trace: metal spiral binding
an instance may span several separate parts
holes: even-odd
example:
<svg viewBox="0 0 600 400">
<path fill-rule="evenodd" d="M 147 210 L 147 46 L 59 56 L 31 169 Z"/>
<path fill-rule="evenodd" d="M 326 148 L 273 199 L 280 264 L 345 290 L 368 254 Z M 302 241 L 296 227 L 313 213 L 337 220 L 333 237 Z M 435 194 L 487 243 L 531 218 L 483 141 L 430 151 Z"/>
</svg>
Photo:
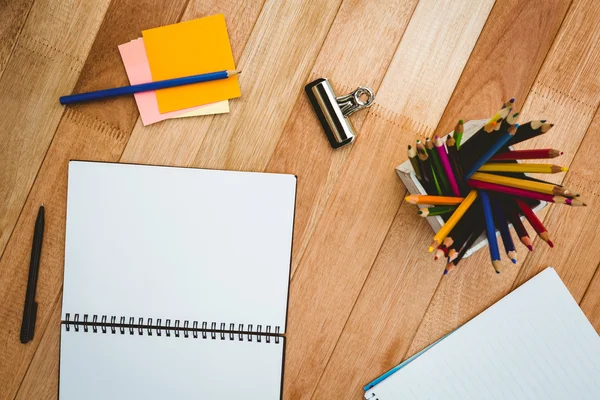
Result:
<svg viewBox="0 0 600 400">
<path fill-rule="evenodd" d="M 71 321 L 71 313 L 66 313 L 64 322 L 66 332 L 72 329 L 78 333 L 81 327 L 86 334 L 90 330 L 97 334 L 99 329 L 102 333 L 120 334 L 156 336 L 177 337 L 218 340 L 243 341 L 251 342 L 255 340 L 260 344 L 263 340 L 270 344 L 272 339 L 278 345 L 281 337 L 279 325 L 274 327 L 270 325 L 257 325 L 255 329 L 253 324 L 248 324 L 244 330 L 245 324 L 238 324 L 236 330 L 236 324 L 232 323 L 203 322 L 184 320 L 178 320 L 165 319 L 164 324 L 161 318 L 156 319 L 139 317 L 136 322 L 135 317 L 96 315 L 74 313 Z"/>
</svg>

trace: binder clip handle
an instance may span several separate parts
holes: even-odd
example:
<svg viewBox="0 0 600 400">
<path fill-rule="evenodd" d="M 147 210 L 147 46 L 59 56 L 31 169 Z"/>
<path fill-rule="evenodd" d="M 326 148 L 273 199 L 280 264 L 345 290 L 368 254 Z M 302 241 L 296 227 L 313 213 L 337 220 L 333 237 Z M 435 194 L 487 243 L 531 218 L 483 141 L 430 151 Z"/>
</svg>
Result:
<svg viewBox="0 0 600 400">
<path fill-rule="evenodd" d="M 369 107 L 373 102 L 375 98 L 373 91 L 367 87 L 360 86 L 356 90 L 346 95 L 335 98 L 338 103 L 343 114 L 346 117 L 361 109 Z M 364 101 L 360 98 L 364 95 L 366 95 L 366 101 Z"/>
</svg>

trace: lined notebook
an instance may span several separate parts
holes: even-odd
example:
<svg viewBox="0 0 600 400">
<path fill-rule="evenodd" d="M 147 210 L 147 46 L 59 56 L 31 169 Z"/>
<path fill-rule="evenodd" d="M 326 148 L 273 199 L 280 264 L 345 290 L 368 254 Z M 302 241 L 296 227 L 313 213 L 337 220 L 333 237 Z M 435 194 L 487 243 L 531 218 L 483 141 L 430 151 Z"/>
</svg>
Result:
<svg viewBox="0 0 600 400">
<path fill-rule="evenodd" d="M 411 399 L 600 399 L 600 338 L 554 270 L 548 268 L 484 312 L 434 345 L 405 365 L 401 365 L 365 392 L 365 398 L 374 400 Z"/>
<path fill-rule="evenodd" d="M 80 399 L 152 399 L 185 398 L 235 399 L 244 398 L 277 399 L 281 397 L 292 235 L 297 177 L 289 175 L 86 162 L 71 162 L 69 166 L 65 264 L 61 333 L 59 395 L 61 400 Z"/>
</svg>

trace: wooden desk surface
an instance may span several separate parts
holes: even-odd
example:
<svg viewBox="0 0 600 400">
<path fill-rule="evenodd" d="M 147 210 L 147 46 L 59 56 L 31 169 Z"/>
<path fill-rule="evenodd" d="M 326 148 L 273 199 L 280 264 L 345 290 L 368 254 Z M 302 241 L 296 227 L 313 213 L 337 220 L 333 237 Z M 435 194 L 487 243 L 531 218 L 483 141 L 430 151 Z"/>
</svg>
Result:
<svg viewBox="0 0 600 400">
<path fill-rule="evenodd" d="M 466 322 L 546 266 L 553 265 L 596 328 L 600 331 L 600 247 L 596 241 L 600 187 L 598 162 L 600 117 L 600 2 L 593 0 L 570 1 L 486 0 L 443 1 L 433 0 L 332 0 L 326 1 L 154 0 L 14 0 L 0 4 L 0 368 L 0 399 L 53 399 L 57 396 L 59 331 L 63 266 L 67 164 L 69 159 L 83 159 L 293 173 L 299 176 L 284 388 L 284 398 L 360 398 L 362 385 L 449 331 Z M 443 263 L 435 263 L 426 251 L 433 234 L 414 206 L 403 202 L 405 191 L 393 169 L 406 158 L 406 146 L 418 135 L 449 132 L 458 118 L 472 119 L 490 116 L 504 100 L 515 96 L 522 120 L 546 118 L 557 125 L 530 145 L 563 149 L 561 164 L 571 167 L 568 173 L 550 177 L 582 193 L 590 207 L 549 206 L 542 216 L 557 247 L 551 249 L 536 239 L 533 254 L 519 247 L 519 264 L 496 276 L 484 250 L 465 262 L 450 276 L 442 276 Z M 172 120 L 143 128 L 132 97 L 62 108 L 58 102 L 59 95 L 127 84 L 127 80 L 116 46 L 138 37 L 143 29 L 224 12 L 241 77 L 242 98 L 232 101 L 229 115 Z M 332 152 L 303 92 L 303 85 L 318 77 L 328 77 L 340 95 L 364 84 L 377 92 L 376 105 L 351 117 L 359 134 L 354 144 Z M 19 334 L 34 220 L 39 203 L 46 203 L 46 232 L 37 297 L 39 307 L 35 340 L 21 346 Z"/>
</svg>

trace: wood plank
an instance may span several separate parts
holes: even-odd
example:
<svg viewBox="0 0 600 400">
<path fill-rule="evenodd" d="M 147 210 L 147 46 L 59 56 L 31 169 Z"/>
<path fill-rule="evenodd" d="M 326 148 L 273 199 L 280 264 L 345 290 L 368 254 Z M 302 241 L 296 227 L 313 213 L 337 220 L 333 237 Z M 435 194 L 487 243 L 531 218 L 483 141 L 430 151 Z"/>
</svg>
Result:
<svg viewBox="0 0 600 400">
<path fill-rule="evenodd" d="M 596 272 L 580 305 L 585 314 L 592 324 L 598 333 L 600 334 L 600 264 L 598 269 L 597 267 Z"/>
<path fill-rule="evenodd" d="M 443 266 L 434 264 L 429 254 L 424 251 L 432 236 L 431 229 L 424 219 L 417 216 L 413 205 L 403 201 L 352 313 L 346 325 L 317 390 L 319 397 L 331 396 L 335 393 L 346 393 L 346 397 L 359 392 L 359 388 L 370 380 L 399 363 L 404 357 L 440 280 Z M 539 4 L 523 0 L 496 2 L 458 83 L 436 131 L 445 125 L 456 124 L 456 114 L 449 114 L 448 109 L 453 108 L 458 112 L 465 112 L 465 106 L 470 105 L 472 115 L 481 117 L 493 113 L 500 98 L 507 92 L 513 93 L 523 86 L 531 84 L 556 33 L 568 7 L 568 2 L 545 2 L 543 10 Z M 517 30 L 512 32 L 518 37 L 529 31 L 527 22 L 539 15 L 544 15 L 536 23 L 535 35 L 531 35 L 532 41 L 516 41 L 506 35 L 506 26 L 513 24 Z M 527 54 L 528 63 L 517 69 L 508 68 L 512 62 L 514 54 Z M 494 54 L 493 62 L 488 61 L 492 49 Z M 467 95 L 468 101 L 462 99 Z"/>
<path fill-rule="evenodd" d="M 48 326 L 52 323 L 48 332 L 58 331 L 59 325 L 49 322 L 52 309 L 58 304 L 63 272 L 67 173 L 68 160 L 73 159 L 88 159 L 108 161 L 117 161 L 125 147 L 129 134 L 137 117 L 135 105 L 132 99 L 122 98 L 100 103 L 84 104 L 68 108 L 61 121 L 15 229 L 0 263 L 0 341 L 6 344 L 0 362 L 0 399 L 12 399 Z M 176 21 L 185 6 L 185 0 L 166 3 L 158 0 L 117 2 L 111 4 L 77 83 L 77 90 L 83 90 L 121 85 L 127 79 L 121 65 L 117 45 L 136 37 L 143 28 Z M 35 341 L 23 346 L 18 339 L 27 275 L 32 231 L 38 205 L 42 202 L 46 204 L 46 228 L 37 294 L 38 310 Z M 27 393 L 32 385 L 57 385 L 56 376 L 36 375 L 49 369 L 42 365 L 32 368 L 21 386 Z M 50 349 L 40 348 L 41 357 L 36 358 L 36 362 L 56 363 L 56 355 Z M 136 15 L 135 21 L 131 21 L 131 15 Z M 114 26 L 122 26 L 116 31 Z"/>
<path fill-rule="evenodd" d="M 33 4 L 34 0 L 5 0 L 0 2 L 0 15 L 2 15 L 2 19 L 0 19 L 0 36 L 2 40 L 0 43 L 0 77 L 1 77 L 19 37 L 26 20 L 28 14 Z"/>
<path fill-rule="evenodd" d="M 47 329 L 46 334 L 41 338 L 39 347 L 33 358 L 29 369 L 16 397 L 17 400 L 26 400 L 30 399 L 47 400 L 52 400 L 57 399 L 58 393 L 59 360 L 60 342 L 60 329 Z M 59 327 L 61 320 L 61 293 L 54 305 L 49 322 L 50 326 Z"/>
<path fill-rule="evenodd" d="M 561 164 L 570 165 L 600 101 L 597 76 L 600 71 L 600 59 L 597 54 L 600 29 L 595 22 L 600 15 L 600 5 L 592 1 L 580 1 L 572 4 L 525 103 L 522 112 L 523 120 L 546 118 L 557 124 L 549 133 L 527 143 L 528 147 L 552 147 L 564 149 L 565 154 L 560 160 Z M 470 270 L 462 269 L 450 279 L 443 279 L 412 344 L 408 353 L 412 354 L 435 339 L 471 319 L 520 284 L 548 265 L 553 265 L 575 297 L 579 301 L 599 262 L 582 257 L 577 259 L 584 264 L 563 261 L 571 249 L 570 244 L 583 239 L 577 225 L 578 219 L 566 221 L 565 216 L 573 212 L 582 217 L 589 211 L 582 208 L 575 210 L 565 206 L 550 206 L 541 214 L 550 230 L 556 245 L 552 250 L 538 240 L 534 242 L 535 251 L 529 254 L 523 251 L 519 252 L 524 261 L 494 279 L 486 253 L 478 254 L 465 265 Z M 550 179 L 561 180 L 562 176 L 557 175 Z"/>
<path fill-rule="evenodd" d="M 354 144 L 346 166 L 332 193 L 291 284 L 286 374 L 284 393 L 290 398 L 306 398 L 313 393 L 372 264 L 399 206 L 401 189 L 394 172 L 394 166 L 406 151 L 406 146 L 416 133 L 431 133 L 442 114 L 491 9 L 493 1 L 469 2 L 458 5 L 447 2 L 421 1 L 417 6 L 379 90 L 377 104 L 366 118 L 361 130 L 361 138 Z"/>
<path fill-rule="evenodd" d="M 239 63 L 240 68 L 244 71 L 240 79 L 243 96 L 233 105 L 231 114 L 226 118 L 214 119 L 209 129 L 210 134 L 205 134 L 193 164 L 198 167 L 255 170 L 264 170 L 273 152 L 298 96 L 321 48 L 342 1 L 331 0 L 318 6 L 303 2 L 266 2 L 255 28 Z"/>
<path fill-rule="evenodd" d="M 168 120 L 145 127 L 138 121 L 120 161 L 125 162 L 142 162 L 148 164 L 187 166 L 192 164 L 202 138 L 214 119 L 229 118 L 229 114 Z M 181 20 L 188 20 L 218 13 L 224 14 L 226 21 L 235 62 L 240 59 L 263 7 L 264 0 L 250 0 L 233 2 L 224 2 L 216 0 L 209 1 L 191 1 Z M 231 108 L 239 99 L 235 99 L 230 102 Z M 243 85 L 242 96 L 246 96 Z"/>
<path fill-rule="evenodd" d="M 3 144 L 0 148 L 0 157 L 5 165 L 0 171 L 0 213 L 0 254 L 2 254 L 58 124 L 64 109 L 58 102 L 58 96 L 72 90 L 108 5 L 109 1 L 79 3 L 68 1 L 39 0 L 34 4 L 8 64 L 0 80 L 0 140 Z"/>
<path fill-rule="evenodd" d="M 377 91 L 418 1 L 393 0 L 372 1 L 344 1 L 321 50 L 307 82 L 322 77 L 328 77 L 338 96 L 354 91 L 357 86 L 367 86 Z M 303 255 L 318 220 L 321 215 L 333 188 L 353 147 L 349 146 L 336 150 L 330 147 L 320 124 L 306 96 L 302 93 L 298 98 L 277 146 L 266 168 L 270 172 L 293 173 L 299 177 L 294 228 L 294 242 L 292 260 L 292 277 Z M 360 140 L 362 124 L 369 111 L 362 111 L 352 116 L 352 122 Z M 356 26 L 368 27 L 369 35 L 356 34 Z M 378 46 L 372 46 L 372 39 L 378 37 Z"/>
</svg>

